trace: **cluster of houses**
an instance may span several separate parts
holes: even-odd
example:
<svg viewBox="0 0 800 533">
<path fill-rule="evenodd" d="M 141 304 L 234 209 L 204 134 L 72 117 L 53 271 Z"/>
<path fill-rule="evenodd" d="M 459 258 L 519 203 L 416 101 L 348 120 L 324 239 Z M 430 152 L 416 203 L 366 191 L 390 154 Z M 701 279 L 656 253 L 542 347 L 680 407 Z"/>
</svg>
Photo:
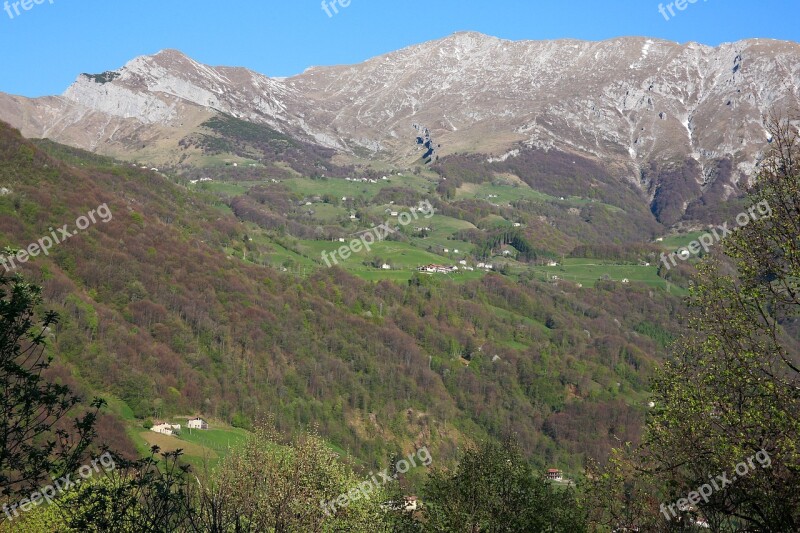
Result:
<svg viewBox="0 0 800 533">
<path fill-rule="evenodd" d="M 462 266 L 447 266 L 436 264 L 431 264 L 418 267 L 419 272 L 442 274 L 451 274 L 461 270 L 468 271 L 474 271 L 475 268 L 489 271 L 493 270 L 494 266 L 493 264 L 480 262 L 474 267 L 468 265 L 466 260 L 460 260 L 458 264 Z"/>
<path fill-rule="evenodd" d="M 346 181 L 359 182 L 366 183 L 377 184 L 379 180 L 375 179 L 361 178 L 345 178 Z M 388 176 L 384 176 L 380 179 L 383 181 L 388 181 Z"/>
<path fill-rule="evenodd" d="M 154 424 L 150 430 L 157 433 L 170 436 L 180 433 L 181 429 L 181 424 L 172 424 L 165 422 Z M 188 429 L 208 430 L 209 428 L 208 424 L 203 418 L 195 418 L 188 421 L 187 426 Z"/>
<path fill-rule="evenodd" d="M 190 180 L 190 184 L 192 184 L 193 185 L 198 183 L 199 182 L 208 182 L 213 181 L 212 178 L 211 178 L 206 177 L 195 180 Z"/>
<path fill-rule="evenodd" d="M 430 264 L 428 265 L 419 267 L 418 271 L 422 272 L 431 273 L 436 273 L 447 274 L 454 273 L 460 269 L 456 266 L 446 266 L 434 264 Z"/>
</svg>

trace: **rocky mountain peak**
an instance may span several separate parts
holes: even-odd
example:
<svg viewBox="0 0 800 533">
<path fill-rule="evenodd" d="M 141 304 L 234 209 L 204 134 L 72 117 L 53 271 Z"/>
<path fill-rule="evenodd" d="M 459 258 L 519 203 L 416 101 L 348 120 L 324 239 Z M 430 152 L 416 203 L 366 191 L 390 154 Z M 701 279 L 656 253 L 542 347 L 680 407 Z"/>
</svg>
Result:
<svg viewBox="0 0 800 533">
<path fill-rule="evenodd" d="M 597 42 L 573 40 L 541 41 L 509 41 L 475 32 L 459 32 L 436 41 L 415 45 L 354 65 L 313 68 L 287 79 L 272 79 L 244 68 L 212 67 L 200 63 L 174 49 L 136 58 L 117 71 L 82 76 L 59 98 L 30 100 L 0 95 L 0 116 L 33 137 L 47 136 L 68 144 L 119 154 L 137 147 L 157 129 L 159 136 L 176 137 L 174 144 L 212 113 L 223 113 L 347 153 L 366 151 L 395 163 L 412 164 L 421 156 L 412 124 L 423 124 L 441 149 L 438 156 L 456 152 L 476 152 L 498 157 L 518 148 L 568 151 L 601 161 L 629 182 L 652 190 L 653 182 L 646 169 L 688 165 L 700 191 L 718 180 L 720 160 L 732 167 L 724 187 L 727 195 L 751 175 L 758 156 L 767 143 L 762 120 L 771 112 L 800 108 L 800 44 L 759 38 L 711 47 L 693 43 L 682 44 L 643 37 L 626 37 Z"/>
</svg>

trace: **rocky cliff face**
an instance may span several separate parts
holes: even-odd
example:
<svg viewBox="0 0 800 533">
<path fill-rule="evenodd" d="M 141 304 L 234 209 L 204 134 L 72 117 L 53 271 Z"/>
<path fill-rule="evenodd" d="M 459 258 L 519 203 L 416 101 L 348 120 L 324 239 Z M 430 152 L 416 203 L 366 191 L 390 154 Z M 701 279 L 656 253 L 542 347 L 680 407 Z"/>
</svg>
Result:
<svg viewBox="0 0 800 533">
<path fill-rule="evenodd" d="M 691 43 L 685 45 L 643 38 L 622 38 L 602 42 L 564 41 L 508 41 L 474 33 L 461 33 L 349 66 L 314 68 L 290 79 L 271 79 L 243 68 L 210 67 L 196 62 L 174 50 L 135 59 L 120 70 L 99 75 L 82 75 L 62 96 L 31 100 L 5 95 L 0 96 L 0 118 L 21 129 L 28 137 L 43 137 L 113 155 L 123 155 L 148 142 L 177 148 L 177 140 L 219 111 L 345 152 L 369 150 L 375 157 L 408 164 L 422 156 L 412 124 L 423 124 L 437 144 L 439 157 L 456 152 L 478 152 L 497 157 L 512 157 L 519 148 L 567 151 L 598 159 L 628 183 L 637 185 L 653 200 L 666 185 L 662 176 L 678 174 L 695 182 L 697 195 L 713 187 L 717 197 L 726 198 L 751 172 L 768 139 L 762 121 L 769 112 L 800 109 L 800 44 L 767 40 L 749 40 L 713 48 Z"/>
</svg>

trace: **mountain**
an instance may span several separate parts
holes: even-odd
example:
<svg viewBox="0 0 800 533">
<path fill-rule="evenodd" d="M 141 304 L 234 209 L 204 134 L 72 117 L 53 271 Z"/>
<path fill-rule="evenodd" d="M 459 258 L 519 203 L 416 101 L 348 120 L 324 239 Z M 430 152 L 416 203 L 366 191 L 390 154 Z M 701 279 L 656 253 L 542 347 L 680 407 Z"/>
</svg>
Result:
<svg viewBox="0 0 800 533">
<path fill-rule="evenodd" d="M 401 166 L 414 165 L 425 151 L 416 141 L 415 125 L 425 129 L 439 157 L 471 152 L 497 158 L 513 158 L 521 151 L 574 154 L 600 163 L 619 185 L 636 189 L 659 221 L 671 225 L 697 206 L 712 205 L 741 192 L 768 140 L 762 121 L 769 113 L 800 108 L 800 44 L 757 39 L 711 47 L 641 38 L 622 38 L 599 42 L 574 41 L 507 41 L 475 33 L 458 33 L 446 38 L 411 47 L 351 66 L 315 67 L 288 79 L 272 79 L 244 68 L 208 67 L 172 50 L 134 59 L 119 70 L 96 75 L 83 74 L 62 96 L 31 99 L 0 94 L 0 117 L 33 138 L 44 137 L 99 153 L 161 165 L 202 164 L 196 150 L 186 149 L 185 138 L 207 133 L 206 121 L 220 114 L 259 124 L 303 142 L 335 150 L 345 161 L 378 160 Z"/>
</svg>

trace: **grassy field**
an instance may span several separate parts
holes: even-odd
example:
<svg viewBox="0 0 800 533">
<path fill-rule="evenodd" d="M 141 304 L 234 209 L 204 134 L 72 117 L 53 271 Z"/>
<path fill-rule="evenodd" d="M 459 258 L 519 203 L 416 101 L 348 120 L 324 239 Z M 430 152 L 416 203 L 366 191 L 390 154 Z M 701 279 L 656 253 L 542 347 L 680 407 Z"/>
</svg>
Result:
<svg viewBox="0 0 800 533">
<path fill-rule="evenodd" d="M 669 237 L 664 237 L 664 241 L 656 243 L 659 245 L 670 251 L 675 251 L 686 246 L 691 242 L 697 240 L 702 235 L 706 234 L 706 231 L 697 231 L 688 233 L 668 236 Z"/>
<path fill-rule="evenodd" d="M 510 182 L 506 184 L 496 183 L 485 183 L 481 184 L 465 183 L 456 191 L 456 199 L 482 199 L 496 205 L 505 205 L 517 200 L 525 199 L 543 203 L 545 202 L 556 203 L 569 207 L 581 207 L 592 202 L 592 200 L 584 197 L 570 196 L 564 198 L 552 196 L 533 189 L 527 184 L 521 181 Z M 597 205 L 602 205 L 614 212 L 622 212 L 623 210 L 615 206 L 598 202 Z"/>
<path fill-rule="evenodd" d="M 213 450 L 197 444 L 192 443 L 176 437 L 157 433 L 149 430 L 139 432 L 139 436 L 150 446 L 158 446 L 162 453 L 167 452 L 171 452 L 179 449 L 183 450 L 187 462 L 201 461 L 205 459 L 212 460 L 218 459 L 219 455 Z"/>
<path fill-rule="evenodd" d="M 324 195 L 329 194 L 335 197 L 346 197 L 350 198 L 361 197 L 370 201 L 381 189 L 389 187 L 408 187 L 425 194 L 429 193 L 433 187 L 433 183 L 424 178 L 415 176 L 390 176 L 386 181 L 379 179 L 377 183 L 369 183 L 350 181 L 343 179 L 321 179 L 299 178 L 289 179 L 282 182 L 288 189 L 304 196 Z"/>
<path fill-rule="evenodd" d="M 194 446 L 199 446 L 214 451 L 220 456 L 225 456 L 230 448 L 242 445 L 249 435 L 246 430 L 235 428 L 228 428 L 224 429 L 194 430 L 184 429 L 179 438 L 182 442 L 186 442 Z"/>
<path fill-rule="evenodd" d="M 314 211 L 313 219 L 325 224 L 333 224 L 342 221 L 348 220 L 350 212 L 349 210 L 345 208 L 323 203 L 317 203 L 307 208 Z"/>
<path fill-rule="evenodd" d="M 593 287 L 597 281 L 607 275 L 611 281 L 621 282 L 626 279 L 633 283 L 642 283 L 667 290 L 667 282 L 658 276 L 657 271 L 658 265 L 645 266 L 617 264 L 592 259 L 568 258 L 564 263 L 554 267 L 544 266 L 533 267 L 532 270 L 537 274 L 541 274 L 540 278 L 550 280 L 554 275 L 561 279 L 582 284 L 587 287 Z"/>
<path fill-rule="evenodd" d="M 186 426 L 187 419 L 175 420 L 182 425 L 181 433 L 176 436 L 163 435 L 148 430 L 144 431 L 137 429 L 137 438 L 145 443 L 147 448 L 156 445 L 160 447 L 162 453 L 174 451 L 179 449 L 183 450 L 183 460 L 196 467 L 202 467 L 206 465 L 213 467 L 229 453 L 230 449 L 242 445 L 250 434 L 246 430 L 224 426 L 218 426 L 208 430 L 189 430 Z"/>
<path fill-rule="evenodd" d="M 555 201 L 559 199 L 530 188 L 527 184 L 521 183 L 505 185 L 498 185 L 490 183 L 477 184 L 469 183 L 464 183 L 456 192 L 456 199 L 484 199 L 491 203 L 498 205 L 503 205 L 521 199 L 528 199 L 542 202 L 549 201 Z"/>
<path fill-rule="evenodd" d="M 223 182 L 204 182 L 189 186 L 191 187 L 195 187 L 199 190 L 205 191 L 221 195 L 234 196 L 245 194 L 252 186 L 252 184 Z"/>
<path fill-rule="evenodd" d="M 447 263 L 446 259 L 438 255 L 428 252 L 408 243 L 392 241 L 382 241 L 374 244 L 369 252 L 365 250 L 351 255 L 348 259 L 342 259 L 338 252 L 335 258 L 340 266 L 349 270 L 370 269 L 361 264 L 365 261 L 378 257 L 391 265 L 393 269 L 402 270 L 415 269 L 420 266 L 432 263 Z M 343 246 L 347 246 L 349 242 L 344 243 L 325 241 L 299 241 L 303 254 L 322 262 L 321 254 L 324 250 L 329 254 Z M 448 264 L 455 264 L 453 261 Z"/>
</svg>

